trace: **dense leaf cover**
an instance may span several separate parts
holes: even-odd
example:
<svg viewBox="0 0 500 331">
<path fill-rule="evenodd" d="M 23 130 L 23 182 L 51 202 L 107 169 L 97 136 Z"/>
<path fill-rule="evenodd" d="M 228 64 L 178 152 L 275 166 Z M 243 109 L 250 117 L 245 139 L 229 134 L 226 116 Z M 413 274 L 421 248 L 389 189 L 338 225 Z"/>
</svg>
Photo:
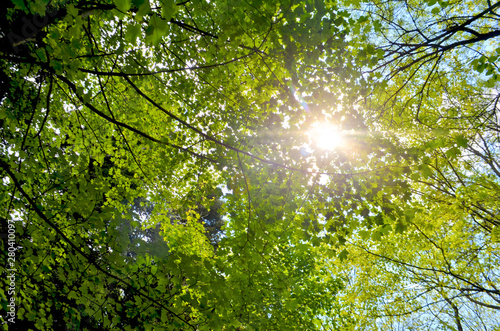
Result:
<svg viewBox="0 0 500 331">
<path fill-rule="evenodd" d="M 101 0 L 13 1 L 0 9 L 0 111 L 1 239 L 3 244 L 1 288 L 2 310 L 1 324 L 4 330 L 379 330 L 397 329 L 498 330 L 500 326 L 500 199 L 498 58 L 500 54 L 499 2 L 447 1 L 328 1 L 322 0 L 246 1 Z M 330 149 L 314 133 L 322 127 L 340 132 L 342 142 Z"/>
</svg>

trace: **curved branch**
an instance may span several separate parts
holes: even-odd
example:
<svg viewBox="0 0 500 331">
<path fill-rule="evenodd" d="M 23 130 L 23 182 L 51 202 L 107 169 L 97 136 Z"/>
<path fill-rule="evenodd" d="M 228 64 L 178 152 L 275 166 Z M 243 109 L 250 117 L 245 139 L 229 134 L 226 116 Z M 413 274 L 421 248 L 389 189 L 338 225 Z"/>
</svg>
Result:
<svg viewBox="0 0 500 331">
<path fill-rule="evenodd" d="M 174 144 L 159 140 L 127 124 L 114 119 L 108 116 L 99 110 L 89 103 L 84 101 L 82 97 L 77 94 L 77 90 L 75 85 L 65 77 L 60 75 L 56 76 L 65 83 L 74 93 L 81 102 L 93 112 L 111 123 L 129 130 L 151 141 L 168 146 L 172 147 L 177 149 L 188 153 L 194 156 L 211 162 L 217 164 L 217 161 L 203 155 L 194 152 L 188 149 L 178 146 Z"/>
<path fill-rule="evenodd" d="M 130 288 L 134 288 L 130 283 L 113 274 L 99 265 L 90 255 L 86 253 L 61 231 L 61 229 L 43 213 L 35 202 L 23 188 L 20 182 L 10 168 L 9 164 L 0 158 L 0 167 L 7 173 L 17 189 L 28 202 L 31 207 L 40 218 L 46 223 L 72 248 L 80 255 L 86 259 L 88 263 L 93 265 L 98 270 L 107 276 L 125 285 Z M 183 318 L 171 310 L 162 303 L 146 294 L 140 291 L 136 291 L 140 296 L 154 303 L 169 312 L 170 314 L 189 326 L 194 330 L 197 328 Z"/>
</svg>

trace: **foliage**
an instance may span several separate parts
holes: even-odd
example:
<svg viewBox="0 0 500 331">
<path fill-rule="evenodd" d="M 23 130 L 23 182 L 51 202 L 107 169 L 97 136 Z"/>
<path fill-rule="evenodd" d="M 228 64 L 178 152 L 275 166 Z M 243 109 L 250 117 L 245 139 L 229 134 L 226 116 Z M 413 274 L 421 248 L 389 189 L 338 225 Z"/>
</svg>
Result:
<svg viewBox="0 0 500 331">
<path fill-rule="evenodd" d="M 3 182 L 1 199 L 1 233 L 15 227 L 16 324 L 2 320 L 2 326 L 24 329 L 255 330 L 315 330 L 384 329 L 397 326 L 406 329 L 498 329 L 498 251 L 499 233 L 498 94 L 498 3 L 477 4 L 470 1 L 260 1 L 84 0 L 28 2 L 13 0 L 2 11 L 0 42 L 0 172 Z M 326 150 L 312 132 L 325 122 L 342 132 L 343 144 Z M 11 297 L 5 276 L 0 289 L 4 311 Z M 8 265 L 8 254 L 3 254 L 1 264 Z M 1 239 L 8 248 L 7 235 Z"/>
</svg>

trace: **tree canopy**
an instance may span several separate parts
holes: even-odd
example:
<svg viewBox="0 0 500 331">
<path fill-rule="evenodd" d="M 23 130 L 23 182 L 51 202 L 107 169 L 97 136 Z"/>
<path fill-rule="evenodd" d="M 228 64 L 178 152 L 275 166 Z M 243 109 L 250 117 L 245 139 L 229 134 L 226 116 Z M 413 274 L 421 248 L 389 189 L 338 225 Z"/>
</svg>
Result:
<svg viewBox="0 0 500 331">
<path fill-rule="evenodd" d="M 500 330 L 500 130 L 499 111 L 500 3 L 468 1 L 290 0 L 277 1 L 163 0 L 12 0 L 0 9 L 0 113 L 1 239 L 5 248 L 1 258 L 2 329 L 28 330 L 393 330 Z"/>
</svg>

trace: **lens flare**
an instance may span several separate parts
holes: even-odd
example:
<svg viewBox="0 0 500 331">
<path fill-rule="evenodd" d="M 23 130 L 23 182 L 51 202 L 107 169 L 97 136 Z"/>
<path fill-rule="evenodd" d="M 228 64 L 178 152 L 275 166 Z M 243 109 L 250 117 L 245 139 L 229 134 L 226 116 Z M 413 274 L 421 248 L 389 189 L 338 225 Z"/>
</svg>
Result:
<svg viewBox="0 0 500 331">
<path fill-rule="evenodd" d="M 342 132 L 337 129 L 333 126 L 328 124 L 320 124 L 314 128 L 310 131 L 310 135 L 312 139 L 315 143 L 318 148 L 326 150 L 334 150 L 334 149 L 342 146 L 344 142 L 343 136 Z"/>
</svg>

